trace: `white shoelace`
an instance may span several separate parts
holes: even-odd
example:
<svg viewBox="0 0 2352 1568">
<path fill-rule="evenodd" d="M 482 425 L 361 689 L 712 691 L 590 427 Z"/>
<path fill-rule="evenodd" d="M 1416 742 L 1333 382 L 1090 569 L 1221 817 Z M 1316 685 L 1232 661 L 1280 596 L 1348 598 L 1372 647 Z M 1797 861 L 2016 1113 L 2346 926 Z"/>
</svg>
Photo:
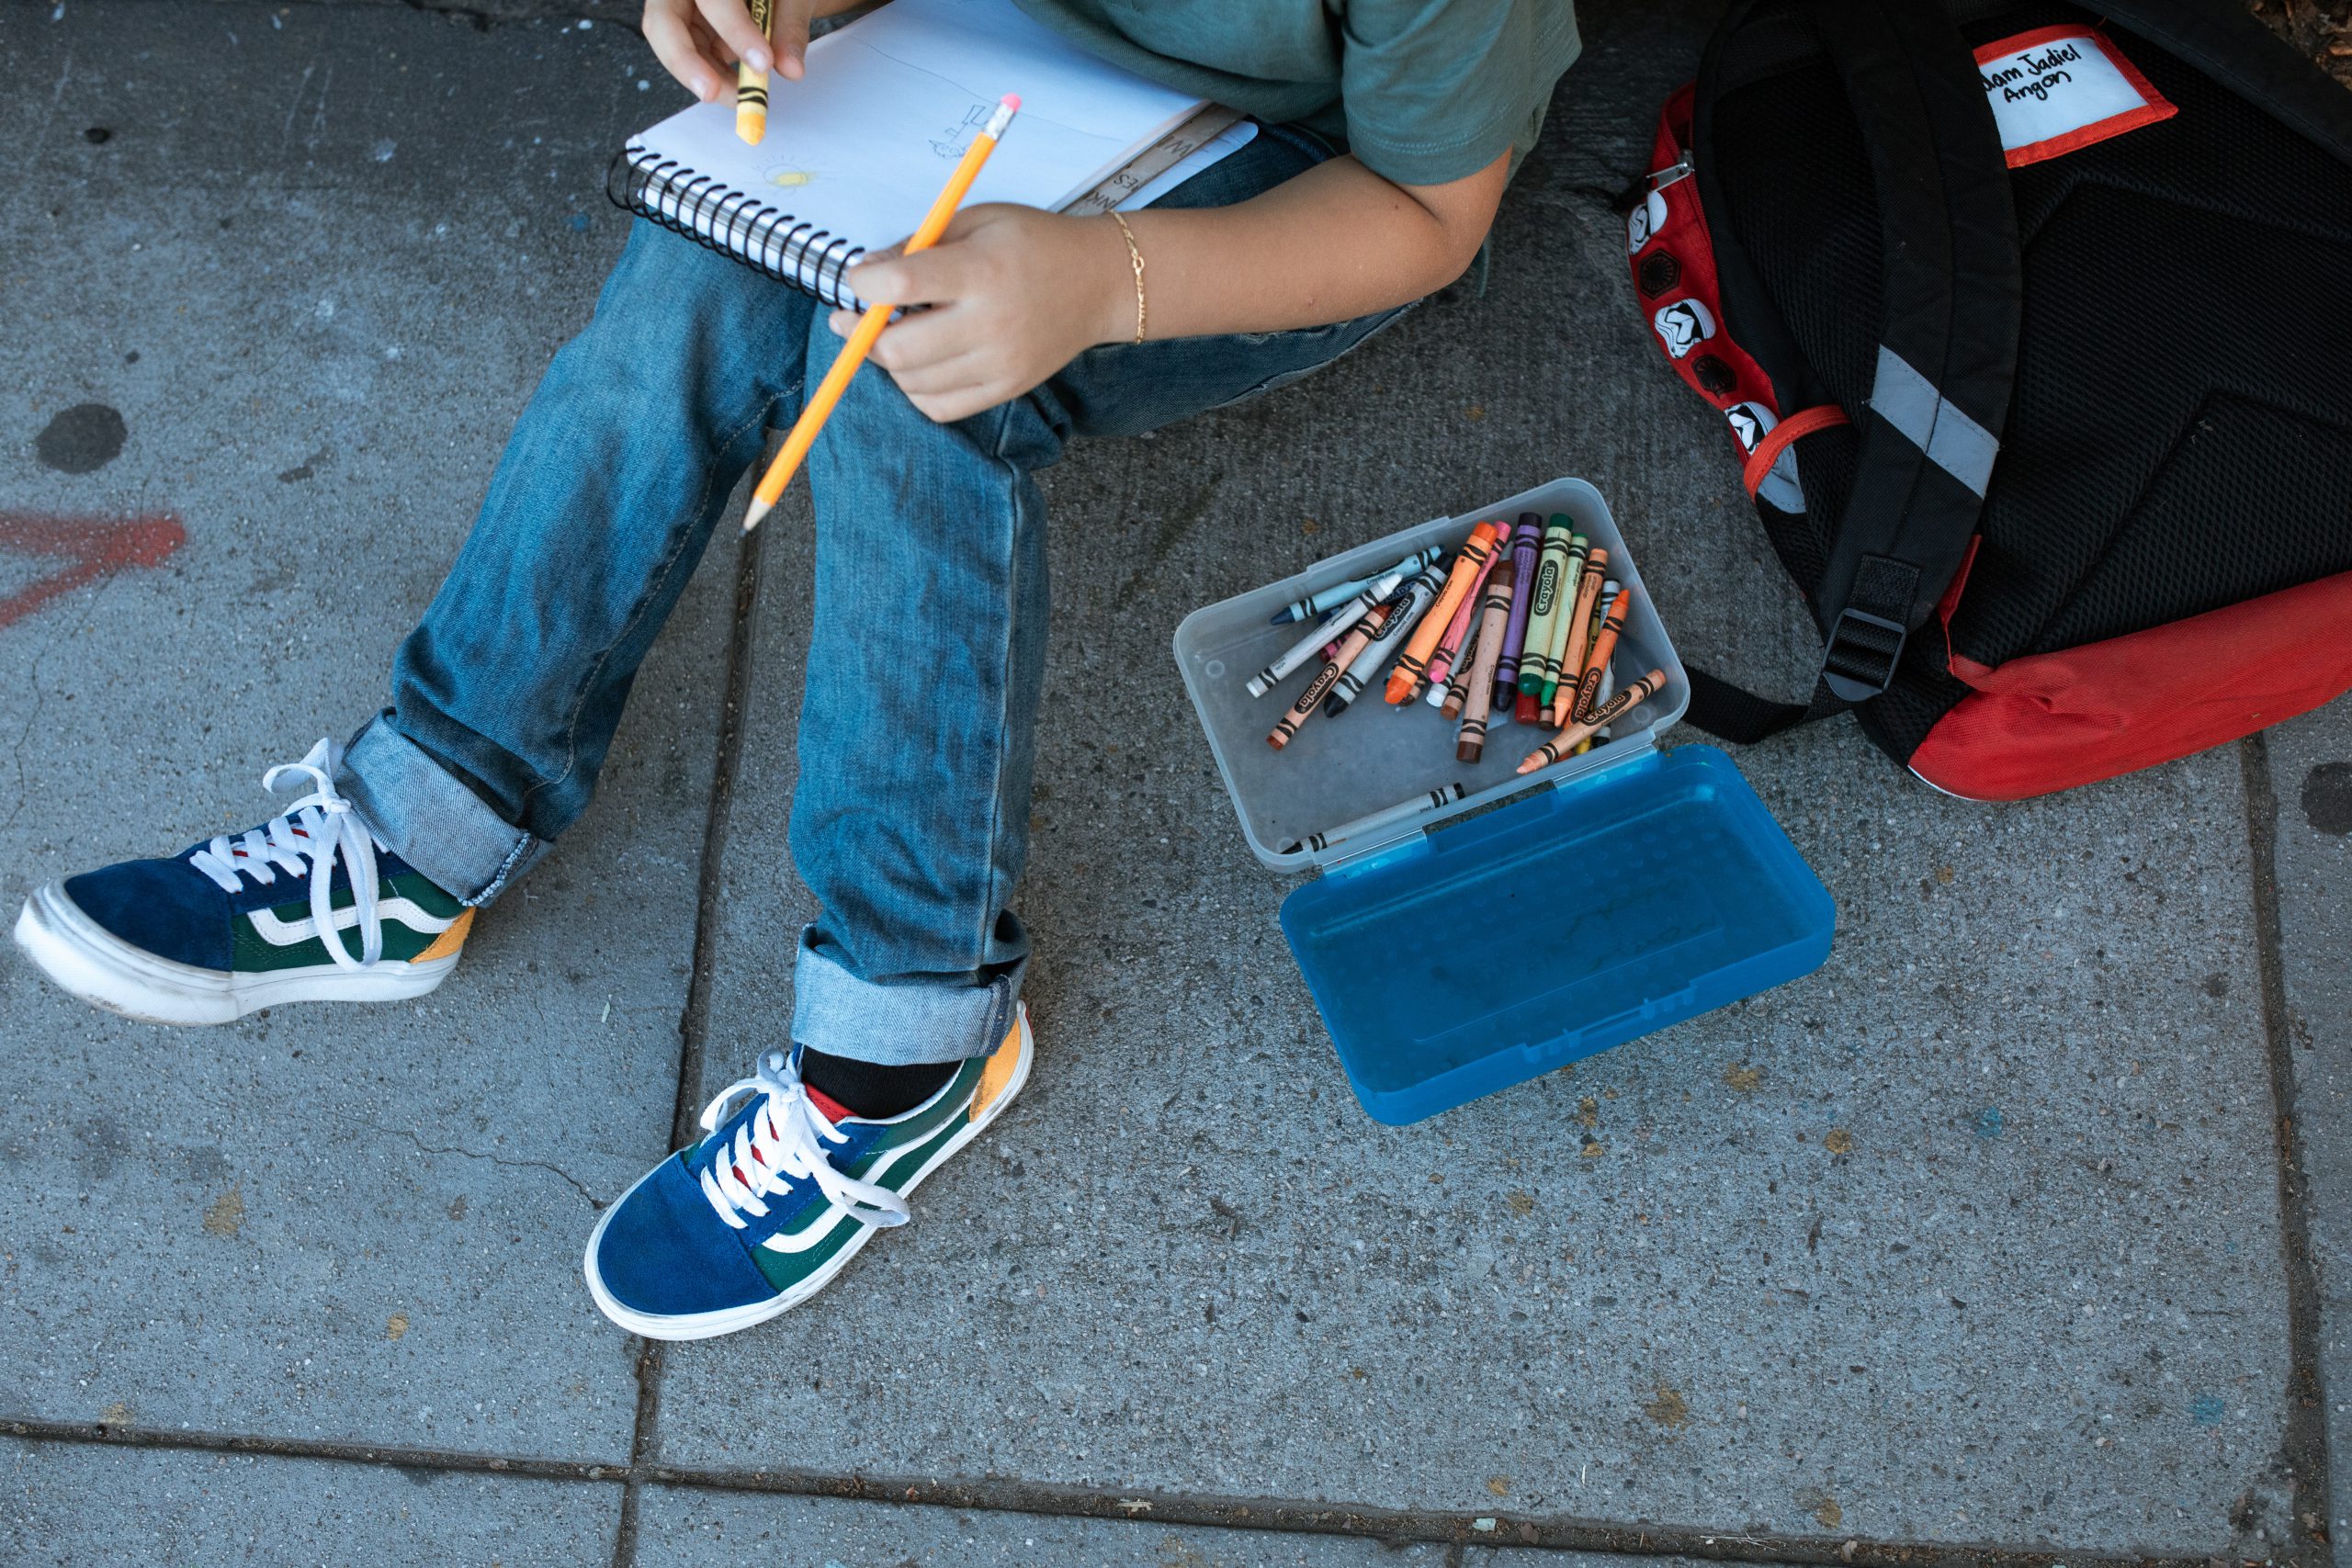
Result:
<svg viewBox="0 0 2352 1568">
<path fill-rule="evenodd" d="M 310 907 L 318 936 L 336 965 L 357 970 L 379 962 L 382 949 L 382 927 L 378 907 L 379 880 L 374 840 L 332 781 L 342 750 L 323 737 L 300 762 L 274 766 L 263 777 L 264 789 L 275 791 L 281 775 L 306 773 L 316 785 L 314 793 L 290 804 L 287 812 L 233 840 L 219 835 L 190 857 L 190 863 L 232 895 L 241 890 L 241 876 L 252 877 L 257 885 L 273 884 L 279 869 L 310 879 Z M 355 957 L 345 948 L 332 903 L 333 863 L 339 852 L 348 874 L 361 936 L 361 953 Z"/>
<path fill-rule="evenodd" d="M 751 1092 L 765 1098 L 700 1178 L 701 1189 L 723 1222 L 739 1231 L 748 1226 L 746 1216 L 763 1217 L 769 1213 L 765 1197 L 792 1179 L 812 1179 L 833 1203 L 865 1225 L 887 1228 L 905 1224 L 910 1212 L 905 1200 L 894 1190 L 844 1175 L 831 1165 L 826 1146 L 849 1141 L 811 1102 L 787 1052 L 771 1050 L 762 1055 L 753 1076 L 730 1085 L 707 1105 L 699 1121 L 706 1132 L 716 1132 L 738 1096 Z"/>
</svg>

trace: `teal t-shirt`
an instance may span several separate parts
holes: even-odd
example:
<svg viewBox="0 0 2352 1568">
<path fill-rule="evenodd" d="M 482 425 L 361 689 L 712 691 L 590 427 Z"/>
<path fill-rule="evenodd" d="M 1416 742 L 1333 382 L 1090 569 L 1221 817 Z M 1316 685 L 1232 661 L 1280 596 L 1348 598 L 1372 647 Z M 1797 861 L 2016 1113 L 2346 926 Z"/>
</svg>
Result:
<svg viewBox="0 0 2352 1568">
<path fill-rule="evenodd" d="M 1301 123 L 1345 147 L 1372 170 L 1398 184 L 1433 186 L 1476 174 L 1510 148 L 1516 162 L 1532 146 L 1553 89 L 1581 48 L 1571 0 L 1015 0 L 1022 10 L 1091 51 L 1165 85 L 1219 102 L 1267 121 Z"/>
</svg>

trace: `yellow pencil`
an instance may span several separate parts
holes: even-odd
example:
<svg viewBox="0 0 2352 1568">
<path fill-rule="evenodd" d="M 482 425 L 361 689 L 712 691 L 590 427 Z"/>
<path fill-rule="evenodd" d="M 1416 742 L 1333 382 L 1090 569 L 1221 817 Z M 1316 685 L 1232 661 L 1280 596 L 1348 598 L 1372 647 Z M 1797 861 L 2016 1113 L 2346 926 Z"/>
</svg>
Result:
<svg viewBox="0 0 2352 1568">
<path fill-rule="evenodd" d="M 737 132 L 741 141 L 757 146 L 763 139 L 767 117 L 769 73 L 753 66 L 746 60 L 739 63 Z M 746 0 L 751 18 L 764 38 L 769 35 L 771 25 L 771 0 Z"/>
<path fill-rule="evenodd" d="M 778 454 L 756 489 L 745 516 L 743 531 L 748 534 L 780 498 L 856 370 L 862 365 L 897 307 L 888 301 L 870 304 L 821 383 L 808 400 Z M 937 241 L 1020 106 L 1019 95 L 1006 95 L 963 157 L 913 235 L 905 243 L 904 253 L 910 254 L 929 248 Z"/>
</svg>

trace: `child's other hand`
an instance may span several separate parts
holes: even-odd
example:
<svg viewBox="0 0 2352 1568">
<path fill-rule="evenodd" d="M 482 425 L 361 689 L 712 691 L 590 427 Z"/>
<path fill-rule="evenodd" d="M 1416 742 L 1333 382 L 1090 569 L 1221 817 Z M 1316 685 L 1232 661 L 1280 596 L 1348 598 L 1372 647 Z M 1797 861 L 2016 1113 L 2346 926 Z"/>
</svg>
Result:
<svg viewBox="0 0 2352 1568">
<path fill-rule="evenodd" d="M 733 101 L 739 61 L 797 81 L 802 76 L 811 19 L 843 10 L 859 0 L 772 0 L 769 35 L 763 38 L 743 0 L 645 0 L 643 36 L 670 73 L 703 101 Z"/>
<path fill-rule="evenodd" d="M 942 423 L 962 419 L 1026 393 L 1090 346 L 1131 337 L 1134 320 L 1133 274 L 1123 239 L 1108 219 L 1066 217 L 1009 204 L 984 204 L 959 211 L 935 246 L 911 255 L 880 252 L 849 271 L 848 282 L 862 299 L 932 308 L 904 316 L 882 333 L 870 357 L 889 373 L 921 412 Z M 829 323 L 843 338 L 854 330 L 857 313 L 836 309 Z"/>
</svg>

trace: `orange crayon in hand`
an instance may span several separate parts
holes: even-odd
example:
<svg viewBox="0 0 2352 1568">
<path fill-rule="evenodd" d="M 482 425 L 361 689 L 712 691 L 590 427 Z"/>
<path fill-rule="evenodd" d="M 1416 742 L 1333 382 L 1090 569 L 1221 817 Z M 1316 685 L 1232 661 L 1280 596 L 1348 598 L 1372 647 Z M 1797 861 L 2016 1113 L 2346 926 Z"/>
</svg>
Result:
<svg viewBox="0 0 2352 1568">
<path fill-rule="evenodd" d="M 1438 600 L 1422 618 L 1389 678 L 1384 694 L 1385 702 L 1396 706 L 1408 701 L 1429 667 L 1430 660 L 1449 628 L 1456 608 L 1464 603 L 1495 551 L 1500 536 L 1492 524 L 1481 524 L 1474 530 L 1453 566 Z"/>
<path fill-rule="evenodd" d="M 737 133 L 741 141 L 755 147 L 763 141 L 768 116 L 769 73 L 746 60 L 739 63 L 737 110 Z M 745 0 L 750 17 L 764 39 L 772 34 L 771 0 Z"/>
</svg>

